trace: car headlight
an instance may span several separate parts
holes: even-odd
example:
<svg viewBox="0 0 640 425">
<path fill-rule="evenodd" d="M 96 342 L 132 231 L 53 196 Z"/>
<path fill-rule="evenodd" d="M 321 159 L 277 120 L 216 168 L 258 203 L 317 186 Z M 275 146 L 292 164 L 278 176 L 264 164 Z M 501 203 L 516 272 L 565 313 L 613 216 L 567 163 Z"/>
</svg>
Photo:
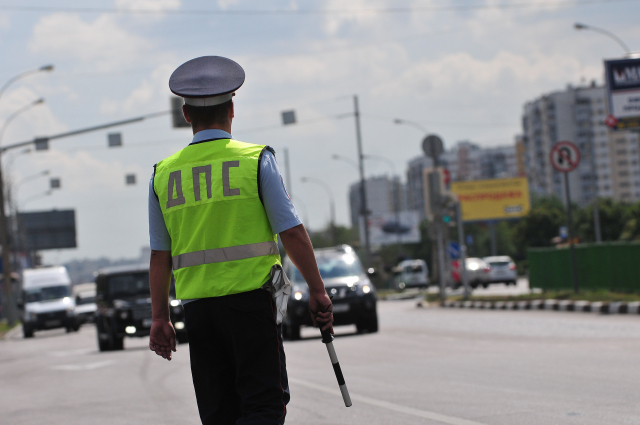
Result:
<svg viewBox="0 0 640 425">
<path fill-rule="evenodd" d="M 302 285 L 294 285 L 292 289 L 292 296 L 294 300 L 298 301 L 302 301 L 306 299 L 308 299 L 308 289 L 306 286 Z"/>
<path fill-rule="evenodd" d="M 368 278 L 365 278 L 361 279 L 358 286 L 357 287 L 357 292 L 360 294 L 368 294 L 374 291 L 374 290 L 373 286 L 371 282 Z"/>
<path fill-rule="evenodd" d="M 174 307 L 180 306 L 181 304 L 180 300 L 172 300 L 170 303 L 171 306 Z"/>
<path fill-rule="evenodd" d="M 32 312 L 26 312 L 25 315 L 25 320 L 28 321 L 36 321 L 37 319 L 37 314 Z"/>
</svg>

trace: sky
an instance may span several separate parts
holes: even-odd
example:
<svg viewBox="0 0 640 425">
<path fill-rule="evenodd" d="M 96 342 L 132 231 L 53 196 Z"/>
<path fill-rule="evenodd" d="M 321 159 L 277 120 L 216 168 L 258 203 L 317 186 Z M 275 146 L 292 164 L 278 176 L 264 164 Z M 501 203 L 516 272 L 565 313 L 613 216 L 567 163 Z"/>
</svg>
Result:
<svg viewBox="0 0 640 425">
<path fill-rule="evenodd" d="M 306 176 L 326 182 L 335 197 L 338 224 L 349 225 L 348 186 L 359 178 L 356 169 L 347 162 L 331 159 L 334 153 L 356 160 L 357 150 L 352 97 L 357 94 L 362 115 L 362 135 L 365 154 L 381 156 L 392 162 L 396 173 L 405 178 L 407 161 L 422 154 L 420 144 L 426 132 L 440 135 L 448 148 L 465 139 L 483 146 L 510 145 L 521 131 L 521 114 L 524 103 L 550 91 L 562 90 L 569 84 L 603 83 L 603 58 L 619 58 L 624 52 L 614 41 L 596 32 L 574 30 L 573 23 L 581 22 L 612 31 L 634 50 L 640 50 L 639 0 L 352 0 L 348 2 L 333 0 L 85 0 L 79 8 L 76 1 L 0 0 L 0 84 L 25 71 L 53 63 L 54 71 L 37 73 L 14 82 L 0 98 L 0 122 L 40 97 L 46 100 L 13 119 L 2 136 L 3 145 L 170 109 L 168 80 L 172 71 L 187 60 L 208 54 L 230 57 L 244 67 L 247 79 L 234 98 L 236 115 L 231 132 L 237 140 L 273 146 L 283 170 L 284 148 L 289 152 L 291 167 L 290 193 L 307 228 L 322 229 L 329 221 L 329 198 L 323 186 L 300 180 Z M 2 158 L 13 196 L 20 211 L 76 209 L 78 248 L 43 252 L 45 263 L 58 263 L 77 258 L 134 258 L 148 242 L 147 206 L 148 184 L 154 163 L 187 145 L 191 139 L 190 129 L 173 129 L 169 116 L 163 115 L 130 125 L 52 141 L 48 152 L 12 150 Z M 366 176 L 392 175 L 391 165 L 378 159 L 365 161 Z M 61 179 L 62 187 L 47 197 L 48 177 L 30 178 L 45 171 Z M 294 109 L 298 123 L 284 127 L 281 122 L 281 111 Z M 121 132 L 123 147 L 107 148 L 107 133 Z M 396 118 L 416 122 L 419 127 L 393 124 Z M 137 185 L 125 185 L 125 174 L 136 174 Z"/>
</svg>

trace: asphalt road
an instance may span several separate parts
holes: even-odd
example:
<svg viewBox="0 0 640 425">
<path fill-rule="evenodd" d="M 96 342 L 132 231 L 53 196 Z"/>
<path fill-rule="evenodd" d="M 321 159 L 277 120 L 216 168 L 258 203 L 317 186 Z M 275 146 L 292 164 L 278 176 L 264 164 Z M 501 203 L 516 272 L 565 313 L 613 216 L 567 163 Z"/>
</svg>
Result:
<svg viewBox="0 0 640 425">
<path fill-rule="evenodd" d="M 640 404 L 638 398 L 640 335 L 640 317 L 634 316 L 538 311 L 496 311 L 426 308 L 416 308 L 416 301 L 387 301 L 379 303 L 381 330 L 378 334 L 355 335 L 353 328 L 342 328 L 335 344 L 353 400 L 353 408 L 344 408 L 326 352 L 314 329 L 303 330 L 304 341 L 285 343 L 292 395 L 287 424 L 448 424 L 452 425 L 575 424 L 640 424 Z M 78 333 L 66 334 L 62 331 L 39 332 L 32 340 L 22 340 L 20 333 L 0 342 L 0 424 L 199 424 L 189 370 L 188 345 L 180 345 L 172 362 L 164 361 L 147 350 L 147 339 L 127 339 L 124 352 L 99 353 L 96 348 L 95 329 L 85 325 Z"/>
</svg>

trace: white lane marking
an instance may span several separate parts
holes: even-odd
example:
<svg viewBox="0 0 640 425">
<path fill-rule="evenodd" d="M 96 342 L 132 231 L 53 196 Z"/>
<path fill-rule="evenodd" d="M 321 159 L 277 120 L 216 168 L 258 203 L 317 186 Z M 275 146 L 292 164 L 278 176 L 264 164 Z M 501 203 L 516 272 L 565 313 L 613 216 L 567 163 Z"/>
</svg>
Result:
<svg viewBox="0 0 640 425">
<path fill-rule="evenodd" d="M 98 362 L 83 364 L 79 364 L 57 365 L 52 367 L 53 370 L 74 371 L 83 371 L 92 370 L 108 366 L 116 362 L 108 359 L 107 361 Z"/>
<path fill-rule="evenodd" d="M 355 402 L 360 402 L 374 406 L 383 408 L 397 412 L 422 418 L 432 420 L 451 425 L 486 425 L 481 423 L 465 419 L 445 415 L 437 413 L 405 406 L 365 396 L 351 394 L 351 399 Z M 337 395 L 336 388 L 331 388 L 313 383 L 308 381 L 295 378 L 289 378 L 289 381 L 302 386 L 332 395 Z"/>
</svg>

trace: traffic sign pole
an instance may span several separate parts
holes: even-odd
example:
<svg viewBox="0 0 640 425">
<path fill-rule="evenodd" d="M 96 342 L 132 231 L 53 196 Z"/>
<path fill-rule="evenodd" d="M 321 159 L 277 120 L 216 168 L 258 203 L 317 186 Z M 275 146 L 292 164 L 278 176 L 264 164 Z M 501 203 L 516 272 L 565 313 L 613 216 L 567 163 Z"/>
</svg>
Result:
<svg viewBox="0 0 640 425">
<path fill-rule="evenodd" d="M 468 278 L 466 270 L 466 247 L 464 243 L 464 231 L 462 218 L 461 205 L 460 200 L 456 204 L 456 214 L 458 233 L 458 237 L 460 249 L 460 267 L 461 277 L 464 288 L 464 299 L 469 299 L 470 293 Z"/>
<path fill-rule="evenodd" d="M 575 293 L 579 292 L 578 274 L 574 242 L 574 232 L 573 225 L 572 208 L 570 196 L 570 189 L 568 177 L 568 173 L 576 169 L 580 161 L 580 154 L 578 149 L 573 143 L 566 141 L 560 141 L 552 149 L 550 153 L 550 161 L 553 167 L 564 174 L 564 180 L 565 194 L 567 206 L 568 234 L 570 245 L 570 249 L 572 273 L 573 284 Z"/>
<path fill-rule="evenodd" d="M 574 242 L 574 234 L 572 214 L 572 209 L 570 197 L 570 192 L 568 178 L 568 173 L 564 172 L 564 178 L 565 192 L 567 205 L 568 223 L 568 234 L 570 242 L 570 251 L 572 267 L 572 272 L 573 284 L 575 293 L 579 293 L 579 286 L 577 276 L 577 265 Z"/>
</svg>

